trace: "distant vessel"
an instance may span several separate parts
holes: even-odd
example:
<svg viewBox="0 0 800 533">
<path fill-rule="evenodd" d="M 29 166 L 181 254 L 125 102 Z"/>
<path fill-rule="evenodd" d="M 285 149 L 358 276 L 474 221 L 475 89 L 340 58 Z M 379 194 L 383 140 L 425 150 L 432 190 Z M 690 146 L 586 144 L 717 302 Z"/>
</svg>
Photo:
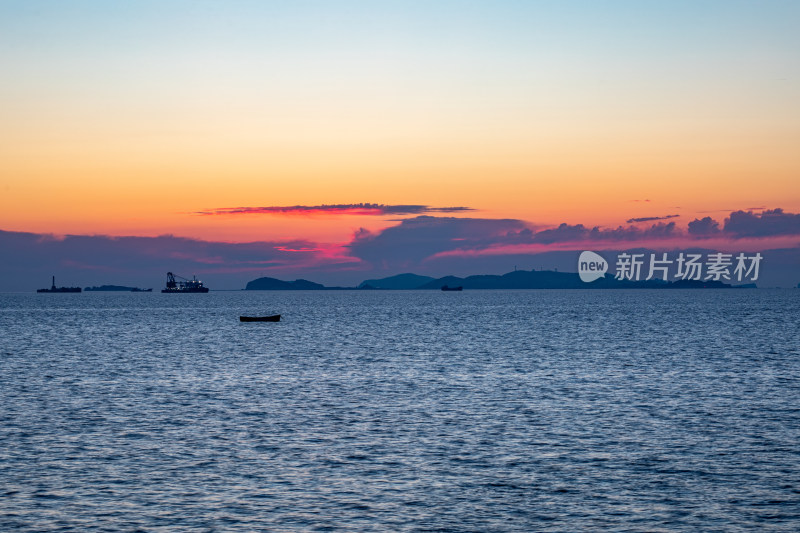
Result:
<svg viewBox="0 0 800 533">
<path fill-rule="evenodd" d="M 203 283 L 194 277 L 190 280 L 175 275 L 171 272 L 167 273 L 168 280 L 165 289 L 162 289 L 161 293 L 208 293 L 209 289 L 203 286 Z M 184 281 L 176 281 L 176 277 L 180 278 Z"/>
<path fill-rule="evenodd" d="M 51 288 L 47 289 L 38 289 L 36 293 L 79 293 L 83 290 L 79 287 L 56 287 L 55 283 L 55 279 L 53 275 L 52 280 L 52 284 Z"/>
<path fill-rule="evenodd" d="M 152 288 L 143 289 L 141 288 L 133 288 L 129 291 L 132 292 L 152 292 Z"/>
<path fill-rule="evenodd" d="M 247 316 L 240 316 L 240 322 L 279 322 L 282 315 L 278 314 L 279 315 L 263 316 L 253 316 L 255 317 Z"/>
<path fill-rule="evenodd" d="M 446 285 L 445 285 L 441 287 L 442 292 L 443 291 L 462 291 L 463 289 L 463 287 L 462 286 L 454 287 L 450 287 Z"/>
</svg>

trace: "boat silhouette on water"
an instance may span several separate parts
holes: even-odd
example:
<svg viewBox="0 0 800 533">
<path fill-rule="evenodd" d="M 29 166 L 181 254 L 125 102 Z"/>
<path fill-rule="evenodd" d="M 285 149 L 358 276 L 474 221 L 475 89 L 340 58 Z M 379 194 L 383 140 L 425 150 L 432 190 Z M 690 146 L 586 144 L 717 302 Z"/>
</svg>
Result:
<svg viewBox="0 0 800 533">
<path fill-rule="evenodd" d="M 55 279 L 53 275 L 52 280 L 52 284 L 51 288 L 39 289 L 38 288 L 37 293 L 79 293 L 83 290 L 79 287 L 56 287 L 55 283 Z"/>
<path fill-rule="evenodd" d="M 450 287 L 446 285 L 445 285 L 441 287 L 442 292 L 443 291 L 461 291 L 463 290 L 463 286 L 454 287 Z"/>
<path fill-rule="evenodd" d="M 171 272 L 167 273 L 168 280 L 165 289 L 162 289 L 161 293 L 208 293 L 209 289 L 203 286 L 202 281 L 197 280 L 195 275 L 191 280 L 176 275 Z M 181 279 L 183 281 L 176 281 L 176 277 Z"/>
<path fill-rule="evenodd" d="M 278 314 L 277 315 L 263 316 L 239 316 L 241 322 L 279 322 L 282 315 Z"/>
</svg>

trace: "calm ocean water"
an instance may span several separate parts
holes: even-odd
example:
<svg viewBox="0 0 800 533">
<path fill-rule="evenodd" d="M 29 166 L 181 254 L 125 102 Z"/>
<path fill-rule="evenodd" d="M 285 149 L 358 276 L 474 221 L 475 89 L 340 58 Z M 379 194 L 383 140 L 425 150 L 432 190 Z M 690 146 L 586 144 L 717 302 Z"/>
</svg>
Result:
<svg viewBox="0 0 800 533">
<path fill-rule="evenodd" d="M 799 531 L 800 515 L 800 290 L 549 291 L 381 292 L 239 292 L 179 295 L 112 293 L 56 294 L 0 294 L 0 530 L 5 531 L 655 531 Z M 238 315 L 283 313 L 282 323 L 241 324 Z"/>
</svg>

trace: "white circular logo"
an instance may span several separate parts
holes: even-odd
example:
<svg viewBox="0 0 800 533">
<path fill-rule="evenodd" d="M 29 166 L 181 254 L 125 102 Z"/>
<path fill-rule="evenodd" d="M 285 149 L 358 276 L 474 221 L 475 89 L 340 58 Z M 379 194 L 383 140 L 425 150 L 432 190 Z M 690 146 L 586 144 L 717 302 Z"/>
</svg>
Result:
<svg viewBox="0 0 800 533">
<path fill-rule="evenodd" d="M 579 257 L 578 271 L 580 279 L 584 282 L 592 282 L 604 276 L 608 269 L 608 264 L 604 258 L 595 252 L 589 251 L 583 251 Z"/>
</svg>

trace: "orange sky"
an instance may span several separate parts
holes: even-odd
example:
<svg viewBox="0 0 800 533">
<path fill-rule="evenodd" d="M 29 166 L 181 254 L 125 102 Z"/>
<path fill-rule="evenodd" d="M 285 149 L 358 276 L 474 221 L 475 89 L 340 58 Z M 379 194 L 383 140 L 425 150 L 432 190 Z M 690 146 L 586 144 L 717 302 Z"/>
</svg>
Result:
<svg viewBox="0 0 800 533">
<path fill-rule="evenodd" d="M 800 212 L 800 128 L 798 38 L 785 21 L 798 10 L 790 5 L 771 11 L 721 2 L 685 15 L 643 6 L 628 6 L 600 25 L 591 3 L 549 9 L 490 3 L 456 14 L 442 7 L 391 8 L 366 5 L 352 20 L 322 4 L 309 13 L 234 5 L 222 15 L 209 8 L 155 10 L 155 4 L 132 8 L 97 5 L 87 14 L 58 5 L 37 11 L 17 6 L 0 13 L 0 65 L 5 73 L 0 97 L 0 230 L 125 235 L 177 235 L 233 241 L 297 239 L 345 243 L 360 226 L 375 229 L 392 224 L 395 217 L 314 216 L 196 216 L 195 212 L 213 208 L 371 202 L 473 207 L 479 211 L 458 216 L 522 219 L 540 227 L 564 222 L 615 227 L 629 218 L 680 214 L 679 225 L 703 215 L 760 206 Z"/>
</svg>

